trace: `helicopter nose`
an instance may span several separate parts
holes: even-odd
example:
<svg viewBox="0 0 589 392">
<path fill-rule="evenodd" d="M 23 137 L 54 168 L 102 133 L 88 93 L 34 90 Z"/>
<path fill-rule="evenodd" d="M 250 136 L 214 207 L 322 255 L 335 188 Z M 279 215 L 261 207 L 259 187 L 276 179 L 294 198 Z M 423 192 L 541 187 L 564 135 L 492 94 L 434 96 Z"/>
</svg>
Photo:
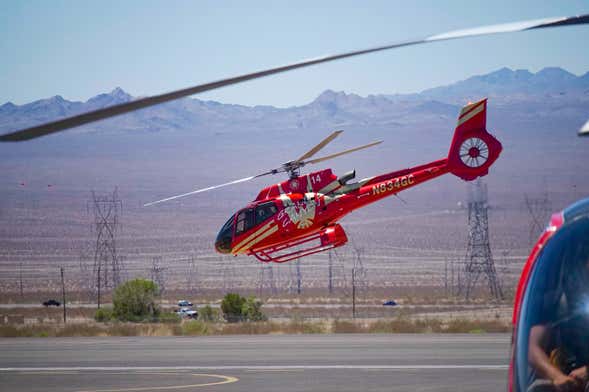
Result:
<svg viewBox="0 0 589 392">
<path fill-rule="evenodd" d="M 215 247 L 217 251 L 218 252 L 224 254 L 229 254 L 231 251 L 231 237 L 223 237 L 218 239 L 215 243 Z"/>
</svg>

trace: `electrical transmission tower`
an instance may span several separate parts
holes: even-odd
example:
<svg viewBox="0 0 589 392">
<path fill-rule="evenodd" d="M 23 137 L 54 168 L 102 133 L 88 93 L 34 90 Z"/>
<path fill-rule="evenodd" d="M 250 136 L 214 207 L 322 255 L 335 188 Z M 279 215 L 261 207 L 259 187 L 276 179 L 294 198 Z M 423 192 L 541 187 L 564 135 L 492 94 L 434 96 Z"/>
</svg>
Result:
<svg viewBox="0 0 589 392">
<path fill-rule="evenodd" d="M 92 226 L 96 239 L 94 254 L 93 279 L 96 283 L 96 287 L 98 298 L 98 307 L 100 307 L 100 299 L 101 289 L 113 288 L 117 286 L 121 283 L 121 277 L 122 261 L 117 252 L 116 240 L 120 227 L 119 219 L 122 212 L 122 202 L 118 195 L 117 187 L 112 194 L 98 195 L 92 190 L 92 200 L 88 205 L 88 211 L 92 210 L 94 219 Z"/>
<path fill-rule="evenodd" d="M 301 266 L 300 259 L 297 259 L 296 264 L 296 269 L 297 295 L 300 295 L 302 292 L 302 279 Z"/>
<path fill-rule="evenodd" d="M 529 229 L 529 243 L 533 244 L 536 240 L 538 236 L 543 230 L 552 210 L 552 206 L 546 191 L 540 198 L 532 198 L 525 194 L 524 195 L 524 202 L 530 218 Z"/>
<path fill-rule="evenodd" d="M 352 245 L 354 256 L 353 271 L 354 275 L 353 282 L 353 289 L 356 293 L 360 293 L 365 294 L 367 290 L 368 286 L 367 276 L 366 269 L 363 263 L 363 257 L 364 249 L 356 246 L 357 245 Z"/>
<path fill-rule="evenodd" d="M 191 295 L 195 295 L 198 291 L 198 270 L 195 261 L 195 257 L 193 255 L 189 260 L 187 278 L 187 287 L 188 291 Z"/>
<path fill-rule="evenodd" d="M 481 275 L 485 276 L 488 282 L 491 295 L 497 299 L 502 299 L 503 295 L 501 287 L 494 263 L 490 247 L 489 239 L 488 220 L 488 210 L 487 187 L 479 178 L 474 184 L 469 186 L 468 217 L 468 225 L 469 229 L 468 240 L 468 245 L 465 259 L 464 282 L 461 286 L 464 290 L 465 297 L 469 299 Z"/>
<path fill-rule="evenodd" d="M 328 290 L 329 294 L 333 294 L 338 287 L 345 289 L 346 285 L 345 272 L 344 263 L 342 257 L 339 256 L 336 251 L 333 250 L 328 253 L 329 260 L 328 269 Z"/>
<path fill-rule="evenodd" d="M 333 260 L 332 253 L 330 250 L 328 253 L 329 260 L 328 269 L 328 290 L 329 294 L 333 294 L 333 288 L 334 290 L 333 283 Z"/>
<path fill-rule="evenodd" d="M 275 295 L 277 292 L 274 278 L 274 274 L 273 267 L 271 263 L 262 263 L 259 274 L 258 283 L 258 296 L 263 297 L 265 291 L 269 290 L 272 295 Z"/>
<path fill-rule="evenodd" d="M 223 263 L 222 272 L 222 278 L 223 290 L 225 293 L 232 292 L 237 284 L 237 277 L 235 269 L 235 265 L 232 262 L 225 259 L 221 258 L 221 262 Z"/>
<path fill-rule="evenodd" d="M 300 265 L 300 259 L 288 264 L 289 264 L 289 276 L 290 274 L 288 285 L 288 289 L 289 293 L 294 294 L 300 295 L 302 291 L 302 277 Z"/>
<path fill-rule="evenodd" d="M 166 279 L 165 272 L 166 268 L 161 266 L 162 262 L 162 256 L 156 256 L 158 257 L 153 257 L 152 261 L 151 276 L 151 280 L 156 283 L 159 289 L 160 295 L 164 293 L 166 288 Z"/>
</svg>

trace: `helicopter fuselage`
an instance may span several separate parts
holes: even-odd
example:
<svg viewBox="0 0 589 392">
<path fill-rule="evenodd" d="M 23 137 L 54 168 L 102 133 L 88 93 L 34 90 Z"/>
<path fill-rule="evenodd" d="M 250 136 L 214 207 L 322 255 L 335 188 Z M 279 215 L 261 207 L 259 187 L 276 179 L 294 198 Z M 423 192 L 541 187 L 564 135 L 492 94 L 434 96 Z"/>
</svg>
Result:
<svg viewBox="0 0 589 392">
<path fill-rule="evenodd" d="M 252 203 L 232 216 L 233 224 L 233 234 L 230 248 L 219 249 L 219 242 L 216 249 L 224 253 L 239 254 L 253 254 L 263 261 L 286 261 L 303 256 L 299 252 L 285 258 L 274 260 L 264 257 L 268 250 L 292 243 L 294 247 L 298 241 L 312 238 L 319 241 L 319 246 L 312 249 L 313 253 L 345 244 L 347 240 L 342 228 L 336 227 L 338 221 L 350 212 L 386 197 L 395 195 L 401 191 L 447 173 L 447 158 L 424 165 L 368 178 L 355 182 L 344 182 L 328 169 L 299 176 L 263 189 Z M 334 234 L 330 236 L 330 228 L 334 230 Z"/>
</svg>

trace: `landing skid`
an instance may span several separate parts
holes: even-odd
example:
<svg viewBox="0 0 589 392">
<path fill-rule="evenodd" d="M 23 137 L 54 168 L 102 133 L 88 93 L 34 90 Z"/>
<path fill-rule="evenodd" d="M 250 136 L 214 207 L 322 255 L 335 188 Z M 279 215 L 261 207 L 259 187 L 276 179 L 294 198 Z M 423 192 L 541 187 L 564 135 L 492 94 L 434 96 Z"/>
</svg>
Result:
<svg viewBox="0 0 589 392">
<path fill-rule="evenodd" d="M 347 237 L 343 229 L 339 224 L 333 226 L 329 226 L 321 231 L 304 236 L 291 241 L 286 242 L 265 248 L 250 251 L 257 259 L 263 262 L 272 262 L 281 263 L 313 254 L 322 252 L 344 245 L 347 241 Z M 299 249 L 284 253 L 282 252 L 295 247 L 303 247 Z M 315 244 L 312 242 L 319 242 Z"/>
</svg>

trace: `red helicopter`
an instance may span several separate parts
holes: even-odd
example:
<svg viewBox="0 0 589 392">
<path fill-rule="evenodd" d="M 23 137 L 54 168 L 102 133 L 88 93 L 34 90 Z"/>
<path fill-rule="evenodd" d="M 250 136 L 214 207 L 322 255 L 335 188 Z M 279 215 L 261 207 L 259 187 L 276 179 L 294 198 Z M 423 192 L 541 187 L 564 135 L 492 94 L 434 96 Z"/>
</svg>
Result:
<svg viewBox="0 0 589 392">
<path fill-rule="evenodd" d="M 337 222 L 352 211 L 447 173 L 451 173 L 467 181 L 486 175 L 490 166 L 496 161 L 502 149 L 501 143 L 486 130 L 486 113 L 487 99 L 469 104 L 461 110 L 449 152 L 447 157 L 415 167 L 387 173 L 353 182 L 355 170 L 338 177 L 328 169 L 301 175 L 299 170 L 304 166 L 317 163 L 379 144 L 379 141 L 319 158 L 309 159 L 343 132 L 337 130 L 299 158 L 284 164 L 279 168 L 261 174 L 171 197 L 146 204 L 146 206 L 167 201 L 268 175 L 284 172 L 289 174 L 289 180 L 262 189 L 254 201 L 230 217 L 220 230 L 215 242 L 215 248 L 220 253 L 237 255 L 242 254 L 253 255 L 262 262 L 284 262 L 341 246 L 347 242 L 347 237 L 342 227 Z"/>
</svg>

